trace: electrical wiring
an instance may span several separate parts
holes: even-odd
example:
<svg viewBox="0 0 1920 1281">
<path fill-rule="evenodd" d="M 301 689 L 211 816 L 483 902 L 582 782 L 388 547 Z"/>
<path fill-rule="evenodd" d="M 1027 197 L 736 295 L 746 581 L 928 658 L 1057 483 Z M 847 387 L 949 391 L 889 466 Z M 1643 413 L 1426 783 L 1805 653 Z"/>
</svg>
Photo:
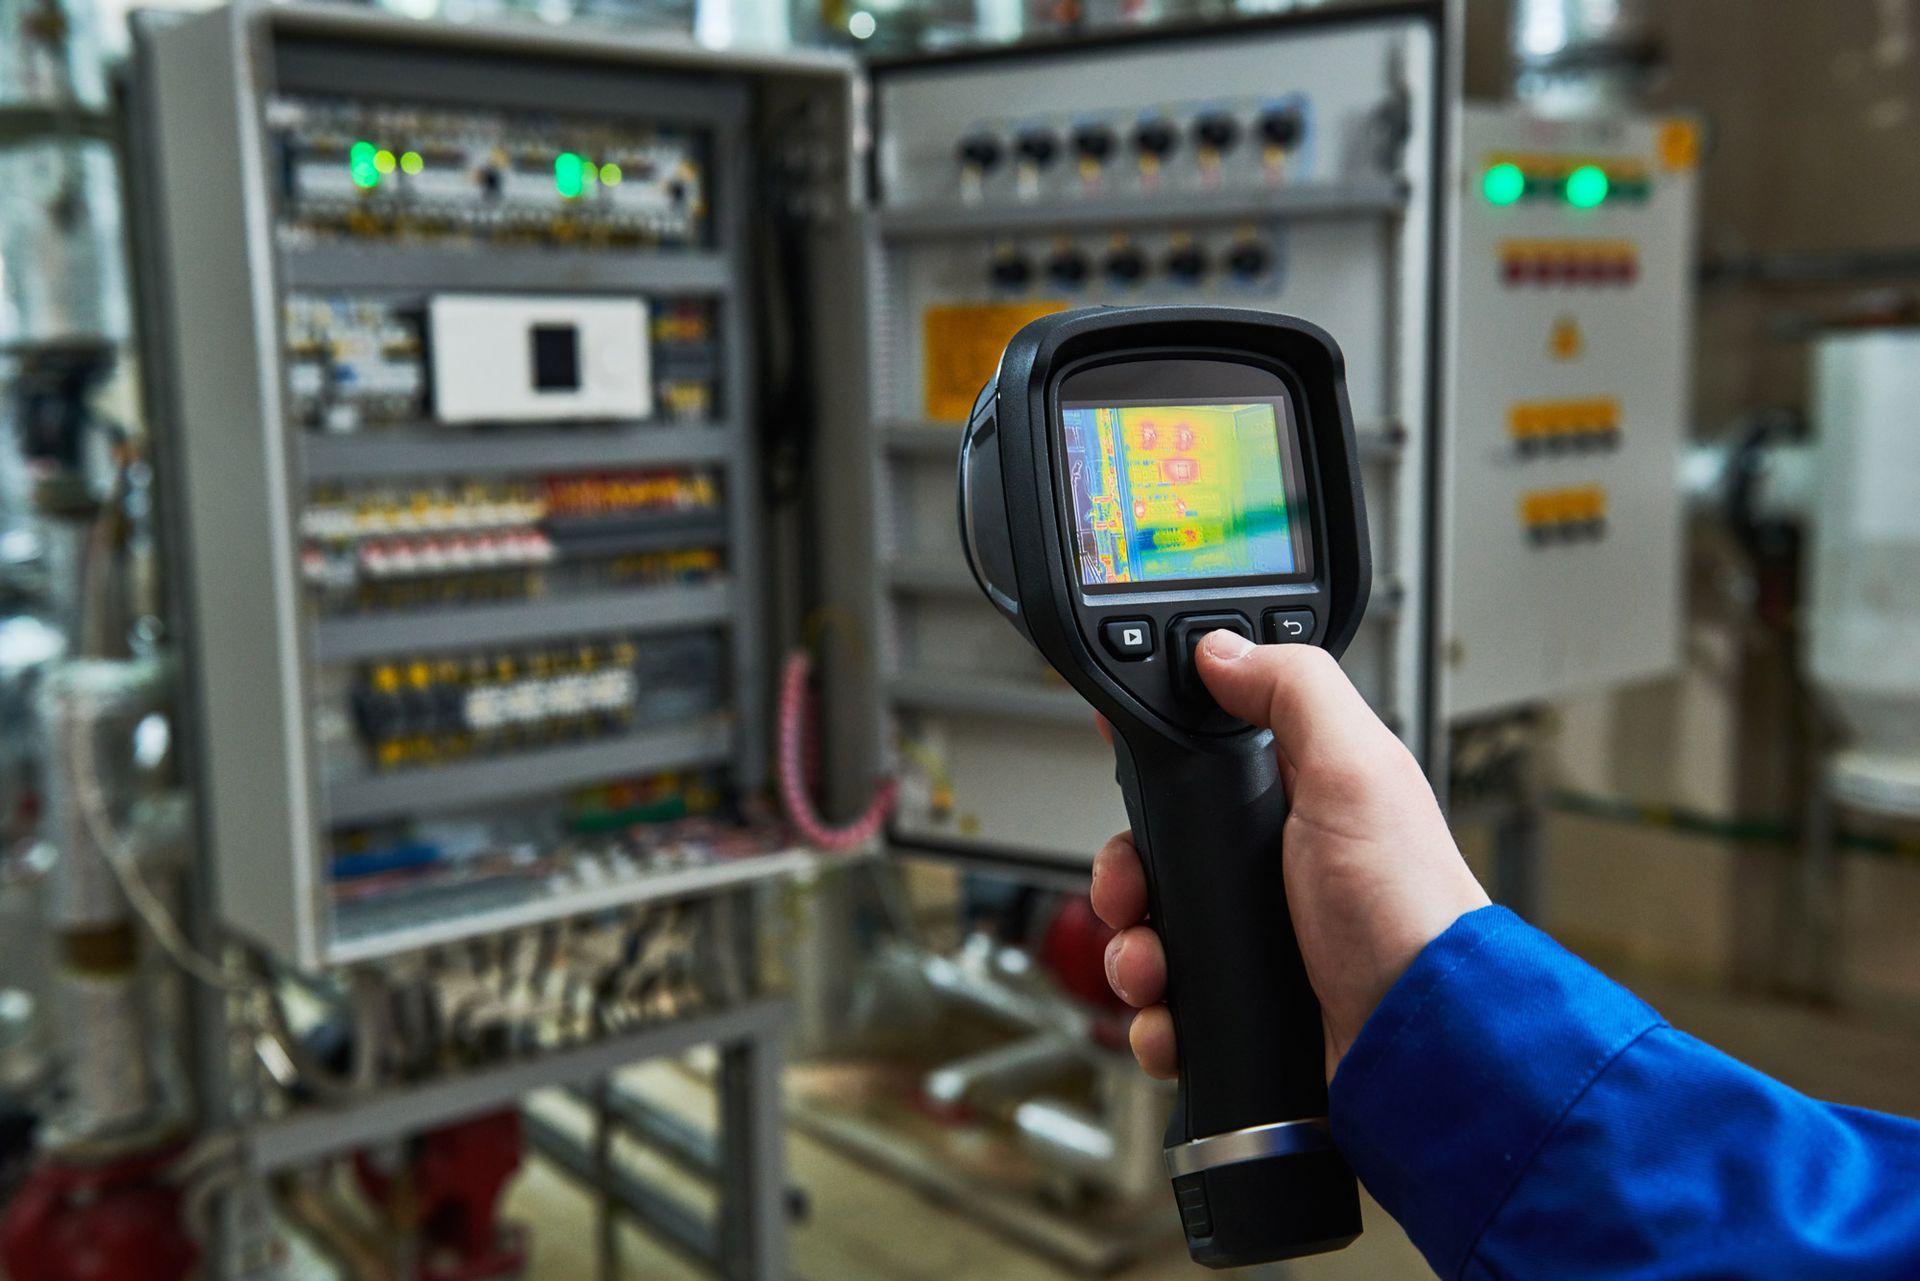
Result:
<svg viewBox="0 0 1920 1281">
<path fill-rule="evenodd" d="M 94 710 L 83 705 L 82 720 L 89 728 L 71 736 L 69 767 L 73 774 L 77 799 L 85 828 L 124 897 L 166 955 L 183 971 L 214 989 L 235 993 L 249 991 L 250 983 L 230 977 L 223 964 L 198 952 L 139 868 L 139 850 L 117 826 L 99 782 L 99 767 L 94 745 Z"/>
<path fill-rule="evenodd" d="M 129 836 L 120 830 L 101 787 L 95 737 L 102 710 L 98 702 L 83 695 L 78 717 L 83 731 L 71 735 L 68 762 L 84 827 L 127 902 L 165 954 L 184 972 L 219 991 L 245 992 L 249 985 L 231 977 L 220 962 L 198 952 L 140 869 L 140 852 Z M 118 496 L 124 491 L 130 458 L 120 456 L 108 497 L 95 520 L 82 570 L 83 636 L 97 647 L 94 632 L 106 610 L 102 586 Z"/>
<path fill-rule="evenodd" d="M 778 725 L 778 782 L 783 811 L 808 844 L 829 852 L 842 853 L 864 845 L 878 835 L 892 811 L 898 784 L 892 777 L 883 779 L 858 818 L 842 826 L 830 826 L 820 815 L 807 789 L 808 765 L 814 752 L 810 682 L 812 658 L 804 649 L 791 654 L 784 665 L 780 691 Z"/>
</svg>

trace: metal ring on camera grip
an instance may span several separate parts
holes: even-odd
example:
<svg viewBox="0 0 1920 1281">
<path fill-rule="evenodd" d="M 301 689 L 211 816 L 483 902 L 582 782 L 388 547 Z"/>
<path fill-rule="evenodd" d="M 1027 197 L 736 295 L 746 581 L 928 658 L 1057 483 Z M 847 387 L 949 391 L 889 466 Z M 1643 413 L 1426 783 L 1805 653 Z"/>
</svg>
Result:
<svg viewBox="0 0 1920 1281">
<path fill-rule="evenodd" d="M 1331 1149 L 1333 1144 L 1328 1120 L 1324 1116 L 1251 1127 L 1203 1137 L 1164 1150 L 1164 1160 L 1169 1176 L 1175 1178 L 1222 1166 L 1286 1155 Z"/>
</svg>

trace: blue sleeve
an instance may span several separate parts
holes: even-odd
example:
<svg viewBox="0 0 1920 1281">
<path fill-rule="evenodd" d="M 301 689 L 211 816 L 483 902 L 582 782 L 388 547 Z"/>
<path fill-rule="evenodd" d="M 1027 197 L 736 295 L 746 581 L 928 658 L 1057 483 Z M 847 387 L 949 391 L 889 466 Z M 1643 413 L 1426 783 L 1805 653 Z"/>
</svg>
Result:
<svg viewBox="0 0 1920 1281">
<path fill-rule="evenodd" d="M 1920 1278 L 1920 1123 L 1814 1101 L 1669 1027 L 1653 1009 L 1502 908 L 1469 913 L 1425 949 L 1364 1026 L 1333 1078 L 1330 1111 L 1334 1135 L 1370 1192 L 1402 1225 L 1442 1278 L 1640 1281 L 1722 1278 Z"/>
</svg>

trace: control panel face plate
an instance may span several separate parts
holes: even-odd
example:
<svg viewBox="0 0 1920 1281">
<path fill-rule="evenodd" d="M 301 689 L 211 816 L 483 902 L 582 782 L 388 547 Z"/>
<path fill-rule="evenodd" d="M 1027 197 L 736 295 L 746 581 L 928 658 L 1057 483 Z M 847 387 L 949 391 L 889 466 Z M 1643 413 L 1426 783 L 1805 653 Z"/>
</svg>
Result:
<svg viewBox="0 0 1920 1281">
<path fill-rule="evenodd" d="M 884 581 L 874 600 L 875 650 L 887 680 L 888 735 L 903 746 L 896 840 L 1084 868 L 1089 852 L 1127 819 L 1111 787 L 1112 752 L 1086 728 L 1092 713 L 955 568 L 965 562 L 955 530 L 953 460 L 958 431 L 1010 336 L 1038 315 L 1089 305 L 1217 303 L 1306 317 L 1339 339 L 1360 451 L 1375 582 L 1371 606 L 1341 660 L 1358 689 L 1417 753 L 1428 741 L 1430 627 L 1427 589 L 1432 381 L 1438 138 L 1453 126 L 1438 89 L 1446 44 L 1429 12 L 1413 11 L 1226 23 L 1189 36 L 935 58 L 874 67 L 872 113 L 880 265 L 870 279 L 876 542 Z M 1169 653 L 1168 617 L 1152 630 L 1157 664 Z M 1095 634 L 1090 651 L 1121 668 Z M 1264 633 L 1269 606 L 1245 617 Z"/>
<path fill-rule="evenodd" d="M 1443 711 L 1453 719 L 1599 689 L 1673 670 L 1680 654 L 1684 514 L 1676 476 L 1688 415 L 1687 356 L 1693 274 L 1696 126 L 1684 119 L 1541 120 L 1509 109 L 1469 108 L 1461 132 L 1451 376 L 1441 680 Z"/>
</svg>

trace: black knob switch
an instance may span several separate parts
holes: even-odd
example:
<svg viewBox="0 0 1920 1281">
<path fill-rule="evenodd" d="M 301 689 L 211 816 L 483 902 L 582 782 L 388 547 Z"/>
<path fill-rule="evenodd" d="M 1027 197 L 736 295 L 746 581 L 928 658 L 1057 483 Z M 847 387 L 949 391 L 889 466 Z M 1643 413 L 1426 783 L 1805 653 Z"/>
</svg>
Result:
<svg viewBox="0 0 1920 1281">
<path fill-rule="evenodd" d="M 1285 149 L 1290 149 L 1298 145 L 1304 133 L 1304 122 L 1298 110 L 1293 108 L 1283 108 L 1270 111 L 1261 116 L 1260 131 L 1263 139 L 1271 145 Z"/>
<path fill-rule="evenodd" d="M 1058 140 L 1052 132 L 1038 130 L 1031 130 L 1021 133 L 1016 141 L 1016 149 L 1022 158 L 1037 168 L 1044 168 L 1052 162 L 1059 150 Z"/>
<path fill-rule="evenodd" d="M 1072 136 L 1072 146 L 1078 157 L 1098 163 L 1103 162 L 1111 153 L 1116 143 L 1112 129 L 1105 125 L 1082 125 L 1075 130 Z"/>
<path fill-rule="evenodd" d="M 1255 278 L 1264 273 L 1271 264 L 1272 256 L 1266 246 L 1255 241 L 1244 241 L 1234 245 L 1227 255 L 1227 265 L 1232 274 L 1243 279 Z"/>
<path fill-rule="evenodd" d="M 1207 274 L 1208 264 L 1204 253 L 1197 245 L 1187 245 L 1175 249 L 1167 255 L 1166 268 L 1169 274 L 1187 283 L 1197 282 Z"/>
<path fill-rule="evenodd" d="M 1033 273 L 1032 266 L 1025 254 L 1010 250 L 996 254 L 990 266 L 990 276 L 994 283 L 1003 287 L 1016 288 L 1030 283 Z"/>
<path fill-rule="evenodd" d="M 1076 287 L 1084 283 L 1089 275 L 1089 265 L 1086 257 L 1079 249 L 1068 248 L 1055 253 L 1047 263 L 1047 273 L 1052 280 L 1063 286 Z"/>
<path fill-rule="evenodd" d="M 1104 266 L 1108 278 L 1118 284 L 1130 284 L 1138 282 L 1145 274 L 1147 265 L 1144 253 L 1136 247 L 1128 245 L 1115 248 L 1107 255 Z"/>
<path fill-rule="evenodd" d="M 1002 154 L 1002 147 L 999 139 L 987 134 L 975 134 L 964 138 L 958 145 L 957 152 L 960 162 L 983 173 L 992 170 L 998 163 Z"/>
<path fill-rule="evenodd" d="M 1139 153 L 1163 159 L 1172 152 L 1177 142 L 1177 136 L 1172 124 L 1164 120 L 1154 119 L 1141 122 L 1136 128 L 1133 136 L 1134 146 Z"/>
<path fill-rule="evenodd" d="M 1238 139 L 1240 131 L 1239 123 L 1233 116 L 1222 113 L 1210 113 L 1201 117 L 1195 122 L 1194 131 L 1197 142 L 1203 147 L 1222 153 L 1231 148 Z"/>
</svg>

